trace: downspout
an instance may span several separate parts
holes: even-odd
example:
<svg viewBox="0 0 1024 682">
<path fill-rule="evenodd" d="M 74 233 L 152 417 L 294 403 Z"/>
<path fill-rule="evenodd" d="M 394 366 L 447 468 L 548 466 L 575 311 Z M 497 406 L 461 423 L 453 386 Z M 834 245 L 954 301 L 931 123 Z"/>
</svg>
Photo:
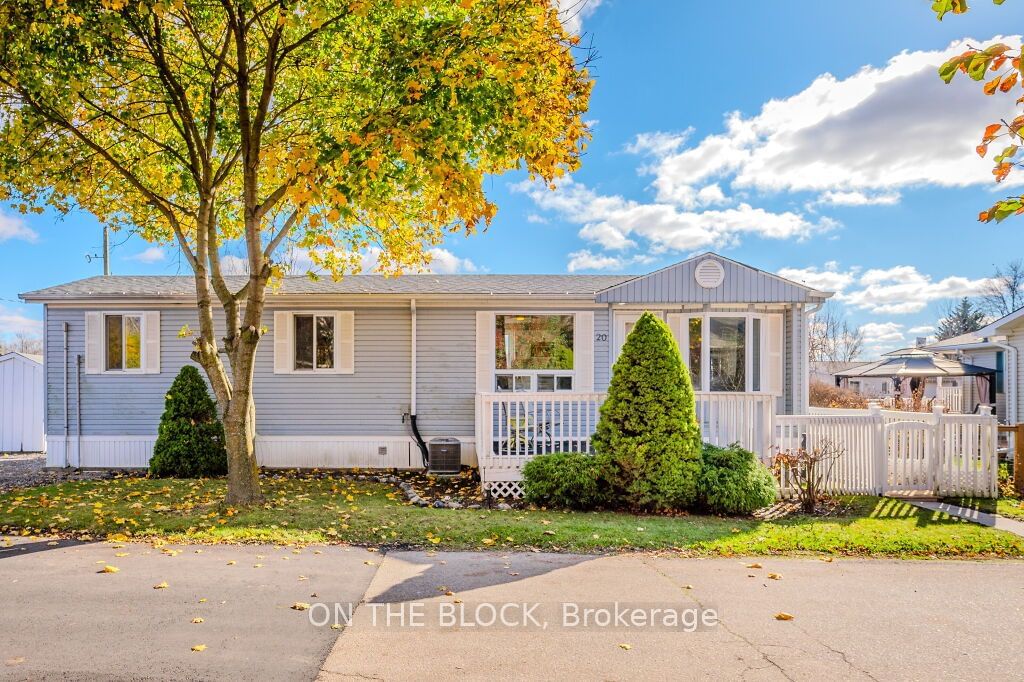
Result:
<svg viewBox="0 0 1024 682">
<path fill-rule="evenodd" d="M 69 407 L 69 375 L 68 371 L 69 355 L 69 323 L 65 321 L 63 324 L 63 373 L 64 423 L 64 439 L 63 456 L 65 469 L 69 466 L 69 456 L 68 452 L 69 442 L 69 426 L 70 422 Z"/>
<path fill-rule="evenodd" d="M 82 460 L 81 455 L 82 434 L 81 421 L 81 384 L 82 366 L 84 362 L 84 356 L 79 353 L 76 357 L 76 458 L 80 469 Z"/>
<path fill-rule="evenodd" d="M 809 326 L 811 321 L 811 317 L 823 307 L 824 301 L 809 305 L 805 304 L 804 311 L 803 347 L 802 352 L 803 363 L 802 376 L 802 396 L 801 407 L 806 406 L 809 413 L 809 357 L 808 353 L 809 333 Z"/>
<path fill-rule="evenodd" d="M 427 446 L 418 429 L 417 420 L 417 317 L 416 298 L 411 298 L 410 303 L 411 337 L 411 347 L 410 368 L 411 372 L 410 387 L 410 404 L 409 421 L 414 438 L 421 454 L 422 462 L 424 467 L 429 466 L 429 452 Z"/>
</svg>

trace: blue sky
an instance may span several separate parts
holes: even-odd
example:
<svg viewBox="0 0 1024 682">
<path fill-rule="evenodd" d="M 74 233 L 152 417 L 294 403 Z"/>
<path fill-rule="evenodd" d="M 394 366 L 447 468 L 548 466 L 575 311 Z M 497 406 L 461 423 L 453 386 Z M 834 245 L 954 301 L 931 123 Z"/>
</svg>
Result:
<svg viewBox="0 0 1024 682">
<path fill-rule="evenodd" d="M 998 226 L 977 224 L 975 215 L 998 195 L 990 180 L 990 163 L 972 153 L 983 126 L 1012 112 L 1008 99 L 984 98 L 975 83 L 941 84 L 934 69 L 955 42 L 985 43 L 1024 24 L 1024 5 L 996 7 L 978 0 L 969 14 L 936 22 L 926 0 L 780 3 L 625 0 L 591 0 L 578 20 L 598 51 L 590 119 L 595 133 L 581 169 L 552 193 L 513 175 L 490 179 L 487 188 L 501 210 L 486 234 L 450 240 L 434 261 L 437 272 L 647 272 L 706 249 L 837 292 L 841 311 L 867 332 L 870 354 L 902 345 L 933 326 L 948 298 L 976 293 L 996 265 L 1024 255 L 1024 222 L 1020 219 Z M 0 334 L 39 330 L 40 307 L 18 304 L 17 293 L 99 273 L 101 265 L 83 257 L 98 250 L 101 230 L 92 216 L 19 215 L 7 205 L 0 208 Z M 155 248 L 134 237 L 115 235 L 111 264 L 114 274 L 170 274 L 186 271 L 171 247 Z"/>
</svg>

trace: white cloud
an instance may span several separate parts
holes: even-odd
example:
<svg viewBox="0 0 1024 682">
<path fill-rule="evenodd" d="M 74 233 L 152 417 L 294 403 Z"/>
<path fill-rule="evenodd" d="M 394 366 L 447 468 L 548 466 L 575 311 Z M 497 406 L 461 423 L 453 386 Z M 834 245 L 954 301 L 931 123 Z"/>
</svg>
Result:
<svg viewBox="0 0 1024 682">
<path fill-rule="evenodd" d="M 898 203 L 901 197 L 899 192 L 888 192 L 869 194 L 858 191 L 828 191 L 821 194 L 817 203 L 838 206 L 890 205 L 894 205 Z"/>
<path fill-rule="evenodd" d="M 29 227 L 25 223 L 20 217 L 8 215 L 0 211 L 0 243 L 10 239 L 18 239 L 30 242 L 36 242 L 38 238 L 38 233 Z"/>
<path fill-rule="evenodd" d="M 220 259 L 221 271 L 223 275 L 243 275 L 248 273 L 248 263 L 247 259 L 234 255 L 222 255 Z"/>
<path fill-rule="evenodd" d="M 622 258 L 597 254 L 593 254 L 591 251 L 584 249 L 569 254 L 569 261 L 567 267 L 568 272 L 572 273 L 583 270 L 612 270 L 622 268 L 625 264 Z"/>
<path fill-rule="evenodd" d="M 664 156 L 676 152 L 688 139 L 695 130 L 691 127 L 682 132 L 676 133 L 660 131 L 641 133 L 636 136 L 633 142 L 629 143 L 625 146 L 625 151 L 634 154 L 651 154 L 657 156 Z"/>
<path fill-rule="evenodd" d="M 913 327 L 907 330 L 907 334 L 921 335 L 925 335 L 933 333 L 935 329 L 934 325 L 922 325 Z"/>
<path fill-rule="evenodd" d="M 765 103 L 757 115 L 729 114 L 724 133 L 707 136 L 694 146 L 666 154 L 653 169 L 659 201 L 679 201 L 709 181 L 729 178 L 733 189 L 751 188 L 764 191 L 819 191 L 825 203 L 852 205 L 897 202 L 896 189 L 924 184 L 955 186 L 992 183 L 990 160 L 979 159 L 974 151 L 984 124 L 1007 116 L 1008 110 L 1004 98 L 978 98 L 977 85 L 962 77 L 947 86 L 937 76 L 936 68 L 950 56 L 962 52 L 968 44 L 986 44 L 992 41 L 963 39 L 942 50 L 899 53 L 882 67 L 867 66 L 845 79 L 824 73 L 798 94 Z M 1020 37 L 991 39 L 1019 45 Z"/>
<path fill-rule="evenodd" d="M 860 326 L 860 330 L 863 332 L 865 343 L 870 346 L 877 346 L 902 342 L 905 338 L 902 324 L 891 322 L 884 322 L 880 323 L 872 322 Z"/>
<path fill-rule="evenodd" d="M 560 182 L 555 190 L 540 182 L 522 182 L 512 188 L 526 193 L 540 208 L 558 213 L 567 221 L 582 225 L 578 236 L 607 250 L 625 250 L 638 245 L 637 238 L 645 239 L 655 253 L 670 250 L 683 252 L 703 248 L 718 248 L 736 244 L 746 235 L 772 239 L 805 239 L 813 234 L 833 229 L 837 223 L 826 217 L 813 224 L 800 214 L 789 211 L 776 213 L 742 203 L 730 208 L 699 211 L 685 210 L 669 203 L 642 203 L 616 195 L 602 195 L 568 177 Z"/>
<path fill-rule="evenodd" d="M 559 8 L 560 18 L 568 31 L 578 34 L 582 32 L 582 22 L 592 15 L 601 4 L 603 0 L 553 0 L 554 4 Z"/>
<path fill-rule="evenodd" d="M 839 270 L 837 261 L 828 261 L 821 270 L 816 267 L 798 268 L 782 268 L 776 273 L 781 277 L 801 283 L 821 291 L 841 292 L 856 281 L 857 267 L 845 272 Z"/>
<path fill-rule="evenodd" d="M 533 224 L 544 224 L 549 223 L 547 219 L 540 215 L 535 213 L 529 213 L 526 218 L 527 222 Z"/>
<path fill-rule="evenodd" d="M 35 337 L 41 337 L 43 330 L 42 320 L 27 317 L 22 311 L 10 307 L 0 306 L 0 334 L 12 337 L 20 333 Z"/>
<path fill-rule="evenodd" d="M 937 281 L 930 276 L 919 272 L 914 266 L 903 265 L 884 269 L 869 269 L 858 278 L 859 290 L 844 293 L 837 297 L 846 304 L 875 313 L 884 314 L 903 314 L 920 312 L 931 302 L 945 299 L 976 296 L 982 293 L 989 280 L 984 278 L 974 280 L 959 276 L 949 276 Z"/>
<path fill-rule="evenodd" d="M 145 263 L 153 263 L 161 261 L 165 259 L 166 255 L 165 251 L 159 246 L 152 246 L 139 253 L 129 256 L 129 260 L 134 260 Z"/>
<path fill-rule="evenodd" d="M 427 271 L 439 274 L 471 273 L 479 271 L 479 267 L 469 259 L 459 257 L 447 250 L 442 248 L 434 248 L 429 250 L 431 261 Z"/>
</svg>

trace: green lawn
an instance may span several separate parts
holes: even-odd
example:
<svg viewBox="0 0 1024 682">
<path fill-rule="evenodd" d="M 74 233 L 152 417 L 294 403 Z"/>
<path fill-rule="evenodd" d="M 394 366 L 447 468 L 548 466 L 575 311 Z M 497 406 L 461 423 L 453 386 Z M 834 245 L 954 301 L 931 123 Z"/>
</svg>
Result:
<svg viewBox="0 0 1024 682">
<path fill-rule="evenodd" d="M 220 505 L 225 486 L 224 480 L 191 481 L 132 478 L 59 484 L 0 495 L 0 530 L 10 533 L 72 532 L 96 539 L 161 538 L 171 542 L 263 542 L 303 544 L 341 542 L 374 545 L 452 549 L 509 549 L 528 548 L 588 552 L 627 550 L 678 550 L 697 555 L 812 553 L 914 557 L 943 556 L 1024 556 L 1024 538 L 971 524 L 889 499 L 863 497 L 846 499 L 847 512 L 831 518 L 812 518 L 799 515 L 773 522 L 697 515 L 672 517 L 609 513 L 585 513 L 418 508 L 407 505 L 399 492 L 383 485 L 337 479 L 282 477 L 263 479 L 267 505 L 238 511 Z"/>
<path fill-rule="evenodd" d="M 998 514 L 1005 517 L 1024 520 L 1024 500 L 1017 498 L 1001 498 L 997 499 L 985 498 L 948 498 L 943 501 L 952 504 L 985 512 Z"/>
</svg>

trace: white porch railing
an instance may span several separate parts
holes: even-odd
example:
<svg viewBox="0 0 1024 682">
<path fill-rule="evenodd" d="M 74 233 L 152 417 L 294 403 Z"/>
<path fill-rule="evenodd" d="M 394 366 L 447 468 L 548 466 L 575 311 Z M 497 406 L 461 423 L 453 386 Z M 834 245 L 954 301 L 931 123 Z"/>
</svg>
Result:
<svg viewBox="0 0 1024 682">
<path fill-rule="evenodd" d="M 606 397 L 604 393 L 503 392 L 478 394 L 476 404 L 476 442 L 481 478 L 485 488 L 503 494 L 520 494 L 518 483 L 524 464 L 536 455 L 557 452 L 591 452 L 591 436 L 596 429 L 600 406 Z M 695 393 L 695 409 L 704 440 L 721 446 L 736 442 L 764 457 L 769 456 L 774 428 L 775 396 L 755 393 Z"/>
</svg>

